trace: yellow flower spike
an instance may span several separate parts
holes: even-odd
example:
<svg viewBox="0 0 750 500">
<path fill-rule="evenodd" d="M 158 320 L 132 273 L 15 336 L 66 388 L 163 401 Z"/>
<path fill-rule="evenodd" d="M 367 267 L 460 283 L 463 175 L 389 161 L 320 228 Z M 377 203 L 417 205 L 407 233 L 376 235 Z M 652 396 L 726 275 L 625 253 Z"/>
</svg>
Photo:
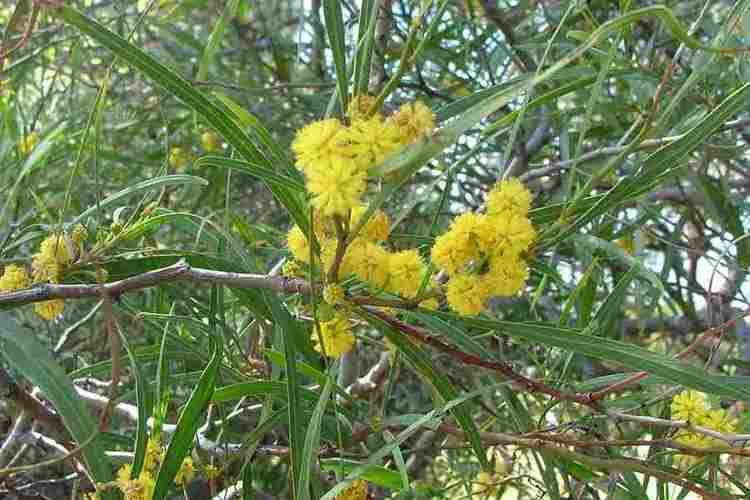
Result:
<svg viewBox="0 0 750 500">
<path fill-rule="evenodd" d="M 490 296 L 490 290 L 487 282 L 477 275 L 463 274 L 459 274 L 451 277 L 446 287 L 446 296 L 448 303 L 453 310 L 462 315 L 471 316 L 479 314 L 484 308 L 484 303 Z"/>
<path fill-rule="evenodd" d="M 192 481 L 195 476 L 196 471 L 191 457 L 188 456 L 184 458 L 180 468 L 175 476 L 174 480 L 175 484 L 185 486 Z"/>
<path fill-rule="evenodd" d="M 65 304 L 63 299 L 54 299 L 35 303 L 34 310 L 40 317 L 48 321 L 53 320 L 63 313 Z"/>
<path fill-rule="evenodd" d="M 205 131 L 201 136 L 201 146 L 203 150 L 207 152 L 211 152 L 220 151 L 222 147 L 222 142 L 218 135 L 210 131 Z"/>
<path fill-rule="evenodd" d="M 294 258 L 300 262 L 309 263 L 310 257 L 310 246 L 307 238 L 299 227 L 295 225 L 287 234 L 287 245 Z"/>
<path fill-rule="evenodd" d="M 360 479 L 356 479 L 346 488 L 336 496 L 336 500 L 367 500 L 368 496 L 368 485 L 366 481 Z"/>
<path fill-rule="evenodd" d="M 336 314 L 332 320 L 320 322 L 320 329 L 315 328 L 313 332 L 314 349 L 321 354 L 325 353 L 328 357 L 336 359 L 352 350 L 356 342 L 354 335 L 352 334 L 348 319 L 344 316 L 340 314 Z"/>
<path fill-rule="evenodd" d="M 342 148 L 344 125 L 337 119 L 328 119 L 313 122 L 298 130 L 291 147 L 296 156 L 296 166 L 305 173 L 310 168 L 316 168 L 318 164 L 335 156 L 343 156 Z"/>
<path fill-rule="evenodd" d="M 389 290 L 407 298 L 414 298 L 418 292 L 427 268 L 417 249 L 411 249 L 398 252 L 389 255 L 388 261 L 389 273 L 391 277 L 390 281 L 388 285 Z"/>
<path fill-rule="evenodd" d="M 324 288 L 323 295 L 325 302 L 333 306 L 339 304 L 343 303 L 345 296 L 345 292 L 343 288 L 338 284 L 333 283 L 329 285 Z"/>
<path fill-rule="evenodd" d="M 30 280 L 27 272 L 25 268 L 12 264 L 5 267 L 3 274 L 0 278 L 0 292 L 6 292 L 23 289 L 30 286 Z"/>
<path fill-rule="evenodd" d="M 30 154 L 33 150 L 36 145 L 39 141 L 39 136 L 37 132 L 32 132 L 21 139 L 18 145 L 19 152 L 25 156 Z"/>
<path fill-rule="evenodd" d="M 170 149 L 168 161 L 171 167 L 178 171 L 182 170 L 188 163 L 188 154 L 182 147 L 175 146 Z"/>
<path fill-rule="evenodd" d="M 435 115 L 427 106 L 420 101 L 414 101 L 416 102 L 403 104 L 399 109 L 390 119 L 400 131 L 401 135 L 402 144 L 406 145 L 414 143 L 423 137 L 431 133 L 435 128 Z"/>
<path fill-rule="evenodd" d="M 149 437 L 145 454 L 144 459 L 143 469 L 150 472 L 154 472 L 162 462 L 164 457 L 165 451 L 161 445 L 161 441 L 157 438 Z"/>
<path fill-rule="evenodd" d="M 523 184 L 519 179 L 510 179 L 499 182 L 488 194 L 486 202 L 487 209 L 486 211 L 488 215 L 503 215 L 509 213 L 517 215 L 526 216 L 531 206 L 532 198 L 532 194 Z"/>
</svg>

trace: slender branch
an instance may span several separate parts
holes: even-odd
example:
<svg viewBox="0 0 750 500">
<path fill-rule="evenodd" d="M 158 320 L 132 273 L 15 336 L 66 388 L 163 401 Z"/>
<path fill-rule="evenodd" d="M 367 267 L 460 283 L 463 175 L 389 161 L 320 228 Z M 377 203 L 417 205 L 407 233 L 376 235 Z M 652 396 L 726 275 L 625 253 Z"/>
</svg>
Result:
<svg viewBox="0 0 750 500">
<path fill-rule="evenodd" d="M 525 377 L 515 372 L 510 364 L 497 361 L 486 361 L 474 355 L 463 352 L 443 342 L 426 330 L 401 321 L 383 312 L 373 308 L 365 308 L 368 313 L 379 318 L 396 329 L 421 343 L 429 345 L 467 365 L 477 366 L 499 372 L 504 376 L 529 391 L 545 394 L 557 400 L 575 402 L 589 407 L 597 411 L 601 410 L 597 402 L 591 400 L 587 394 L 580 394 L 563 392 L 538 381 Z"/>
<path fill-rule="evenodd" d="M 191 267 L 184 259 L 175 264 L 121 280 L 102 285 L 96 284 L 41 284 L 31 288 L 12 292 L 0 293 L 0 305 L 28 304 L 53 299 L 65 299 L 100 298 L 103 292 L 114 299 L 125 293 L 152 287 L 168 282 L 186 280 L 210 284 L 222 284 L 238 288 L 260 288 L 286 293 L 310 293 L 311 287 L 306 281 L 282 276 L 271 276 L 259 274 L 228 272 Z"/>
</svg>

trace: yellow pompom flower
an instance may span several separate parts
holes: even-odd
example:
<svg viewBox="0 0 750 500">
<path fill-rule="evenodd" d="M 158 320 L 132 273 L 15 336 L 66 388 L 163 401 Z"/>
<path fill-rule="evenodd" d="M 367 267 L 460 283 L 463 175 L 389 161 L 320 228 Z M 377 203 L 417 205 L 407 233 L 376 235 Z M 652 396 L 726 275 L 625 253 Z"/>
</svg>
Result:
<svg viewBox="0 0 750 500">
<path fill-rule="evenodd" d="M 674 397 L 671 404 L 671 410 L 672 418 L 680 420 L 685 420 L 697 425 L 697 422 L 703 420 L 707 413 L 707 405 L 704 394 L 694 390 L 690 390 L 682 392 Z"/>
<path fill-rule="evenodd" d="M 8 292 L 23 289 L 29 287 L 30 281 L 27 271 L 23 267 L 11 264 L 5 267 L 3 274 L 0 278 L 0 292 Z"/>
<path fill-rule="evenodd" d="M 336 496 L 336 500 L 367 500 L 368 496 L 368 486 L 366 481 L 359 479 L 357 479 L 352 482 L 353 483 Z"/>
<path fill-rule="evenodd" d="M 191 457 L 188 456 L 184 458 L 180 468 L 175 476 L 174 480 L 175 484 L 184 486 L 191 482 L 195 476 L 195 468 Z"/>
<path fill-rule="evenodd" d="M 385 288 L 390 280 L 389 267 L 389 260 L 390 256 L 389 252 L 379 245 L 375 243 L 367 241 L 362 241 L 357 244 L 357 242 L 349 246 L 345 259 L 345 264 L 342 268 L 342 272 L 352 272 L 358 276 L 362 281 L 365 281 L 379 288 Z"/>
<path fill-rule="evenodd" d="M 344 315 L 337 314 L 333 319 L 324 322 L 320 322 L 320 329 L 316 328 L 313 334 L 314 348 L 316 351 L 327 356 L 335 359 L 352 350 L 355 344 L 355 338 L 351 331 L 348 319 Z"/>
<path fill-rule="evenodd" d="M 435 115 L 426 105 L 419 101 L 414 101 L 416 102 L 403 104 L 399 109 L 390 119 L 400 131 L 402 144 L 406 145 L 414 143 L 423 137 L 431 133 L 435 127 Z"/>
<path fill-rule="evenodd" d="M 522 290 L 528 277 L 528 266 L 526 262 L 514 255 L 496 254 L 491 257 L 489 270 L 485 275 L 488 283 L 491 296 L 513 296 Z"/>
<path fill-rule="evenodd" d="M 300 228 L 296 225 L 287 233 L 287 245 L 294 258 L 300 262 L 309 263 L 310 257 L 310 246 L 307 238 Z"/>
<path fill-rule="evenodd" d="M 32 132 L 21 139 L 18 145 L 19 152 L 23 155 L 29 155 L 33 150 L 36 145 L 39 141 L 39 136 L 37 132 Z"/>
<path fill-rule="evenodd" d="M 353 159 L 358 168 L 364 173 L 371 167 L 381 163 L 389 156 L 402 147 L 401 132 L 393 122 L 383 120 L 381 116 L 377 114 L 369 118 L 353 120 L 351 126 L 346 129 L 344 136 L 346 138 L 345 155 Z"/>
<path fill-rule="evenodd" d="M 343 124 L 337 119 L 327 119 L 310 123 L 297 132 L 291 147 L 296 156 L 296 164 L 304 173 L 310 168 L 317 168 L 321 162 L 335 156 L 341 156 L 342 133 L 344 129 Z"/>
<path fill-rule="evenodd" d="M 35 303 L 34 310 L 43 319 L 50 321 L 58 317 L 63 312 L 65 304 L 63 299 L 54 299 Z"/>
<path fill-rule="evenodd" d="M 313 168 L 309 168 L 307 172 L 307 189 L 313 196 L 312 204 L 325 216 L 345 215 L 353 208 L 360 204 L 360 199 L 366 187 L 366 177 L 364 172 L 357 170 L 351 161 L 342 157 L 333 157 Z"/>
<path fill-rule="evenodd" d="M 484 247 L 491 250 L 495 253 L 499 252 L 516 255 L 528 250 L 536 238 L 536 231 L 528 218 L 524 216 L 516 215 L 511 215 L 504 217 L 488 217 L 484 219 L 484 223 L 478 234 Z"/>
<path fill-rule="evenodd" d="M 465 274 L 459 274 L 451 277 L 446 287 L 446 296 L 449 306 L 456 312 L 462 315 L 471 316 L 479 314 L 483 310 L 485 301 L 490 297 L 490 291 L 487 282 L 477 275 Z"/>
<path fill-rule="evenodd" d="M 376 210 L 372 215 L 357 236 L 375 242 L 383 242 L 387 240 L 390 233 L 390 220 L 387 214 L 381 210 Z M 356 225 L 368 207 L 361 205 L 353 208 L 351 212 L 351 220 L 350 224 L 352 228 Z"/>
<path fill-rule="evenodd" d="M 213 152 L 221 150 L 222 143 L 220 138 L 214 133 L 210 131 L 205 131 L 201 136 L 201 145 L 203 150 L 207 152 Z"/>
<path fill-rule="evenodd" d="M 432 261 L 438 266 L 444 269 L 451 275 L 463 272 L 466 265 L 480 257 L 480 234 L 484 231 L 485 219 L 482 215 L 469 212 L 459 216 L 453 221 L 449 230 L 435 240 L 431 253 Z"/>
<path fill-rule="evenodd" d="M 528 214 L 531 205 L 532 195 L 519 179 L 515 179 L 504 180 L 495 185 L 488 195 L 486 202 L 487 209 L 486 211 L 488 215 L 504 215 L 508 213 L 524 216 Z"/>
<path fill-rule="evenodd" d="M 418 292 L 427 268 L 417 249 L 411 249 L 398 252 L 389 255 L 388 264 L 390 277 L 389 290 L 407 298 L 412 298 L 416 296 Z"/>
<path fill-rule="evenodd" d="M 73 255 L 66 242 L 64 236 L 57 234 L 51 234 L 41 243 L 39 252 L 33 258 L 32 263 L 33 277 L 36 282 L 43 281 L 57 282 L 59 279 L 59 275 L 63 267 L 69 264 L 73 261 Z"/>
<path fill-rule="evenodd" d="M 137 479 L 131 479 L 132 467 L 129 463 L 121 467 L 118 471 L 115 485 L 122 493 L 124 500 L 151 500 L 153 496 L 155 484 L 154 478 L 150 472 L 143 470 Z"/>
<path fill-rule="evenodd" d="M 179 171 L 183 169 L 187 165 L 188 161 L 188 155 L 186 151 L 181 147 L 174 146 L 170 150 L 168 161 L 170 166 Z"/>
</svg>

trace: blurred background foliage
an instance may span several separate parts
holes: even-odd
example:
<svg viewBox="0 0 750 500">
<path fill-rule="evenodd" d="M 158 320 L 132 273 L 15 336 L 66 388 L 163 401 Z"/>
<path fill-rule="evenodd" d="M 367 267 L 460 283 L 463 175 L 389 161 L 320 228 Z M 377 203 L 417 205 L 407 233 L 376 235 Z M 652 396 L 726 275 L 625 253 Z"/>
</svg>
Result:
<svg viewBox="0 0 750 500">
<path fill-rule="evenodd" d="M 503 176 L 520 177 L 535 194 L 533 217 L 544 238 L 534 260 L 526 294 L 492 302 L 494 319 L 543 323 L 629 343 L 672 356 L 689 346 L 700 332 L 735 318 L 747 308 L 748 141 L 747 101 L 646 192 L 600 212 L 563 239 L 554 240 L 555 209 L 589 195 L 600 195 L 641 172 L 648 155 L 696 127 L 750 76 L 747 52 L 717 54 L 688 48 L 657 17 L 643 16 L 609 34 L 564 69 L 527 92 L 521 92 L 417 171 L 384 205 L 394 221 L 393 247 L 426 249 L 457 214 L 481 209 L 487 191 Z M 29 263 L 41 238 L 78 221 L 90 231 L 85 264 L 66 274 L 66 282 L 96 283 L 100 267 L 109 281 L 173 263 L 178 255 L 203 268 L 268 273 L 288 255 L 284 239 L 291 222 L 285 208 L 260 179 L 223 169 L 195 166 L 200 156 L 235 154 L 199 115 L 89 37 L 42 9 L 38 22 L 25 34 L 32 2 L 21 0 L 0 7 L 3 48 L 14 46 L 0 74 L 0 263 Z M 267 128 L 274 142 L 287 151 L 295 131 L 335 107 L 336 74 L 320 0 L 258 2 L 238 0 L 213 53 L 204 54 L 227 2 L 210 0 L 73 0 L 68 3 L 176 71 L 204 93 L 229 97 Z M 651 2 L 588 2 L 468 0 L 447 1 L 383 0 L 370 86 L 377 89 L 396 71 L 418 11 L 425 8 L 420 34 L 444 8 L 416 58 L 384 105 L 388 111 L 416 98 L 426 103 L 444 123 L 501 86 L 542 71 L 569 55 L 603 24 Z M 172 424 L 209 360 L 209 330 L 221 332 L 225 347 L 216 387 L 244 381 L 286 381 L 283 359 L 264 356 L 261 346 L 281 351 L 279 332 L 270 327 L 262 292 L 223 293 L 205 286 L 178 282 L 119 297 L 113 307 L 152 398 L 158 376 L 169 387 L 165 421 Z M 410 437 L 398 453 L 380 461 L 369 493 L 375 498 L 679 498 L 660 479 L 605 471 L 590 464 L 513 447 L 487 448 L 495 480 L 486 492 L 476 486 L 481 465 L 464 439 L 427 428 Z M 252 442 L 256 453 L 195 453 L 223 470 L 219 480 L 196 479 L 186 490 L 189 498 L 207 498 L 236 483 L 248 455 L 255 498 L 290 498 L 284 395 L 266 391 L 212 406 L 210 437 L 218 443 Z M 390 434 L 376 431 L 385 419 L 413 419 L 438 407 L 431 385 L 402 362 L 392 364 L 379 386 L 353 403 L 340 399 L 322 421 L 326 455 L 363 462 L 386 443 Z M 472 400 L 470 413 L 480 431 L 520 434 L 547 429 L 572 432 L 582 440 L 660 438 L 667 431 L 627 423 L 616 426 L 579 408 L 502 385 Z M 631 367 L 544 344 L 516 341 L 498 329 L 476 329 L 447 317 L 430 325 L 453 342 L 471 336 L 485 357 L 508 361 L 521 374 L 580 391 L 592 390 Z M 96 300 L 68 301 L 62 318 L 44 323 L 27 307 L 14 308 L 11 315 L 44 346 L 80 389 L 106 395 L 112 358 Z M 698 41 L 707 46 L 750 46 L 747 1 L 685 1 L 664 3 Z M 715 375 L 728 375 L 745 392 L 750 361 L 750 331 L 740 318 L 715 346 L 699 345 L 691 363 Z M 23 498 L 67 498 L 89 488 L 68 461 L 3 478 L 3 494 Z M 464 394 L 497 385 L 503 378 L 428 349 L 430 364 Z M 365 375 L 387 349 L 382 332 L 366 327 L 358 330 L 359 348 L 337 376 L 342 387 Z M 709 489 L 749 482 L 746 458 L 711 459 L 685 476 Z M 608 403 L 615 408 L 639 408 L 643 415 L 668 418 L 669 386 L 657 380 L 623 393 Z M 115 413 L 104 443 L 115 465 L 134 450 L 134 423 Z M 639 455 L 664 469 L 675 456 L 656 447 L 583 450 L 600 459 Z M 360 1 L 341 0 L 348 61 L 354 58 L 360 26 Z M 120 402 L 137 403 L 134 371 L 124 356 Z M 337 481 L 323 461 L 313 467 L 313 494 L 321 494 Z M 313 401 L 303 411 L 306 422 L 324 384 L 304 370 L 299 377 Z M 51 453 L 40 443 L 26 445 L 16 464 L 32 464 Z M 713 396 L 714 406 L 724 405 L 748 429 L 744 402 Z M 1 403 L 6 438 L 20 409 L 11 397 Z M 347 443 L 362 424 L 373 429 L 369 438 L 338 450 L 342 432 Z M 166 373 L 158 371 L 163 335 L 168 335 Z M 289 297 L 291 312 L 305 315 L 302 299 Z M 275 412 L 282 416 L 261 432 L 257 424 Z M 7 384 L 25 380 L 14 368 L 7 367 Z M 614 294 L 631 265 L 638 271 Z M 343 413 L 350 427 L 342 430 L 335 413 Z M 320 360 L 305 358 L 315 370 L 325 370 Z M 624 149 L 648 125 L 631 151 Z M 35 135 L 32 148 L 18 146 Z M 158 413 L 152 399 L 147 413 Z M 136 186 L 155 181 L 151 190 Z"/>
</svg>

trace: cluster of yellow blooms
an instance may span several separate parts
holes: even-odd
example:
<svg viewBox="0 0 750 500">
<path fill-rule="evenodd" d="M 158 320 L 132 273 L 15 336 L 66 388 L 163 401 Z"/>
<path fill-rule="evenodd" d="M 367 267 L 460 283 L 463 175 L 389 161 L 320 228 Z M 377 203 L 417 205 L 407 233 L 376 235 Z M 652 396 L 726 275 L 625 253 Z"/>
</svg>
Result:
<svg viewBox="0 0 750 500">
<path fill-rule="evenodd" d="M 24 156 L 29 155 L 33 150 L 36 145 L 39 141 L 39 136 L 37 132 L 32 132 L 24 137 L 18 144 L 18 149 L 20 153 Z"/>
<path fill-rule="evenodd" d="M 692 390 L 682 392 L 673 398 L 671 405 L 671 412 L 672 418 L 687 421 L 692 425 L 707 428 L 721 433 L 730 434 L 736 432 L 737 422 L 723 409 L 710 409 L 703 393 Z M 725 442 L 709 436 L 680 429 L 676 434 L 674 440 L 681 444 L 696 448 L 710 448 L 726 446 Z"/>
<path fill-rule="evenodd" d="M 452 309 L 463 315 L 475 315 L 481 312 L 487 299 L 496 296 L 511 296 L 523 289 L 528 273 L 528 267 L 522 255 L 529 249 L 536 237 L 536 232 L 528 217 L 532 196 L 519 180 L 514 179 L 499 182 L 488 194 L 485 214 L 465 213 L 455 219 L 447 232 L 437 238 L 431 252 L 432 261 L 451 275 L 446 287 L 446 298 Z"/>
<path fill-rule="evenodd" d="M 368 496 L 368 485 L 366 481 L 359 479 L 353 481 L 351 485 L 349 486 L 336 496 L 336 500 L 367 500 Z"/>
<path fill-rule="evenodd" d="M 160 465 L 164 461 L 165 450 L 158 438 L 150 437 L 147 443 L 143 466 L 141 471 L 136 479 L 131 479 L 132 473 L 132 465 L 128 464 L 123 465 L 118 471 L 116 480 L 111 483 L 97 485 L 99 490 L 114 487 L 120 490 L 124 500 L 151 500 L 154 492 L 156 474 Z M 186 456 L 183 461 L 174 479 L 174 483 L 179 486 L 185 486 L 195 478 L 196 469 L 191 456 Z M 214 479 L 219 476 L 219 469 L 211 464 L 203 468 L 207 478 Z M 98 499 L 98 494 L 93 494 L 90 498 Z"/>
<path fill-rule="evenodd" d="M 420 102 L 405 104 L 392 117 L 385 118 L 373 108 L 374 100 L 368 96 L 361 96 L 354 98 L 349 110 L 349 126 L 338 119 L 332 118 L 313 122 L 299 130 L 291 146 L 296 156 L 296 165 L 305 174 L 308 191 L 313 195 L 312 204 L 323 216 L 346 216 L 349 211 L 359 206 L 367 185 L 368 169 L 376 165 L 401 148 L 415 142 L 433 130 L 435 121 L 432 111 Z"/>
<path fill-rule="evenodd" d="M 32 262 L 32 278 L 30 278 L 25 268 L 15 265 L 6 266 L 0 280 L 0 292 L 9 292 L 29 287 L 33 283 L 59 283 L 61 274 L 65 267 L 70 265 L 76 259 L 76 253 L 82 250 L 83 243 L 88 236 L 86 230 L 83 226 L 79 225 L 73 229 L 69 240 L 61 234 L 53 233 L 43 240 L 38 251 L 34 256 Z M 45 320 L 53 320 L 64 311 L 64 301 L 59 298 L 35 303 L 35 312 Z"/>
<path fill-rule="evenodd" d="M 431 133 L 435 125 L 434 114 L 421 102 L 407 103 L 388 119 L 373 110 L 374 98 L 367 96 L 361 96 L 354 99 L 349 109 L 349 125 L 337 119 L 327 119 L 311 123 L 298 132 L 292 146 L 296 156 L 296 165 L 305 175 L 315 212 L 315 236 L 320 245 L 320 270 L 330 269 L 336 259 L 340 231 L 347 233 L 356 226 L 366 211 L 361 199 L 367 187 L 368 169 L 380 163 L 391 154 Z M 338 274 L 342 276 L 353 275 L 379 290 L 415 300 L 428 268 L 417 250 L 389 251 L 383 245 L 390 233 L 390 220 L 384 212 L 377 210 L 367 221 L 354 239 L 350 238 L 338 264 Z M 318 351 L 335 358 L 351 350 L 355 343 L 348 320 L 344 315 L 335 313 L 332 318 L 322 322 L 313 337 Z M 311 250 L 310 242 L 301 229 L 295 225 L 287 234 L 287 244 L 296 261 L 310 265 Z M 326 300 L 332 307 L 342 301 L 345 295 L 342 288 L 335 289 L 328 286 Z M 300 267 L 295 265 L 287 266 L 288 272 Z"/>
</svg>

